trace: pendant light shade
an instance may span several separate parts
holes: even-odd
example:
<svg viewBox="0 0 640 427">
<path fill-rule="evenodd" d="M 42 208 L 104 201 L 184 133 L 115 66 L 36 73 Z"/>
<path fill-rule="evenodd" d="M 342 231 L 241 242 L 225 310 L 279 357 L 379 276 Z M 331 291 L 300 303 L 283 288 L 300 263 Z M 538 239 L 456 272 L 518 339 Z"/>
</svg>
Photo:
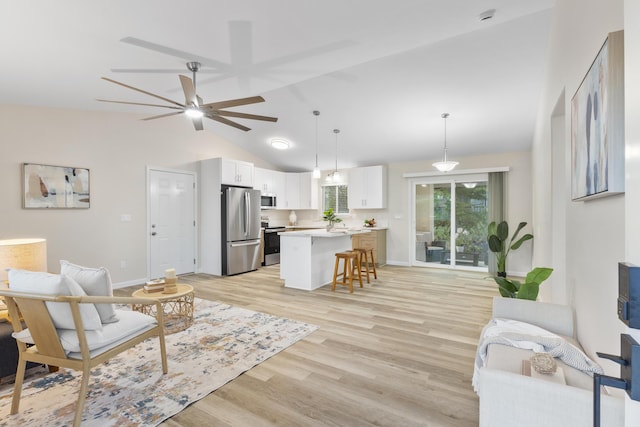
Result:
<svg viewBox="0 0 640 427">
<path fill-rule="evenodd" d="M 312 177 L 315 179 L 319 179 L 321 176 L 321 172 L 318 165 L 318 116 L 320 115 L 320 111 L 314 110 L 313 113 L 316 118 L 315 137 L 315 168 L 314 166 Z"/>
<path fill-rule="evenodd" d="M 444 150 L 443 161 L 431 164 L 437 169 L 442 172 L 448 172 L 454 169 L 460 162 L 448 161 L 447 158 L 447 150 L 446 127 L 446 123 L 448 116 L 449 118 L 449 113 L 442 113 L 441 117 L 444 119 Z"/>
</svg>

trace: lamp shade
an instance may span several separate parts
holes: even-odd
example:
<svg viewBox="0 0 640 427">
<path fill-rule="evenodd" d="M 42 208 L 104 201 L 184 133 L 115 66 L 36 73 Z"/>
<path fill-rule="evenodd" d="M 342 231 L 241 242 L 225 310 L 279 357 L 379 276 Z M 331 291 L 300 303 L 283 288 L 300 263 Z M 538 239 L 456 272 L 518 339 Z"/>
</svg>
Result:
<svg viewBox="0 0 640 427">
<path fill-rule="evenodd" d="M 29 239 L 18 239 L 0 240 L 0 282 L 7 281 L 7 269 L 11 268 L 28 270 L 33 271 L 47 271 L 46 239 L 38 238 L 33 238 Z"/>
</svg>

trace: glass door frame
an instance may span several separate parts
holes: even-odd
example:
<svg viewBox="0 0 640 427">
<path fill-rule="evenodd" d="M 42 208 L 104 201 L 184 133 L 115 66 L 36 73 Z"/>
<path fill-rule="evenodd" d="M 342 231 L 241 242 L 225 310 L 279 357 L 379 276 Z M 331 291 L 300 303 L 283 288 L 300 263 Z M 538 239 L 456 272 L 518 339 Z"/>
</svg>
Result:
<svg viewBox="0 0 640 427">
<path fill-rule="evenodd" d="M 417 233 L 416 226 L 417 222 L 416 211 L 416 187 L 420 185 L 449 184 L 451 187 L 451 201 L 450 214 L 451 224 L 455 224 L 456 214 L 456 184 L 460 184 L 466 182 L 488 182 L 488 173 L 475 173 L 471 174 L 451 174 L 432 176 L 417 177 L 409 179 L 410 208 L 409 235 L 409 253 L 410 257 L 409 266 L 415 266 L 462 270 L 483 271 L 477 267 L 471 267 L 456 265 L 455 250 L 451 250 L 450 264 L 444 264 L 419 261 L 416 254 Z M 452 225 L 449 238 L 450 246 L 455 248 L 455 237 L 456 229 Z"/>
</svg>

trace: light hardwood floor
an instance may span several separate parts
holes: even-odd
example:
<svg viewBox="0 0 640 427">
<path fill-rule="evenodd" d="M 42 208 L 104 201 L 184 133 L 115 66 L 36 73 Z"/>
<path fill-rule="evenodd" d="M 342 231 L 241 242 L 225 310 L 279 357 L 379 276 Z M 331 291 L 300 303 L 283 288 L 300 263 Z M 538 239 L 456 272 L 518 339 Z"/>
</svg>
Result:
<svg viewBox="0 0 640 427">
<path fill-rule="evenodd" d="M 498 295 L 495 283 L 483 273 L 390 266 L 379 268 L 378 278 L 349 294 L 348 289 L 339 287 L 333 292 L 326 286 L 312 292 L 283 288 L 278 265 L 259 269 L 255 272 L 224 278 L 198 274 L 180 277 L 180 282 L 193 284 L 197 296 L 318 325 L 317 331 L 225 385 L 163 423 L 164 427 L 216 426 L 478 426 L 478 399 L 471 386 L 475 350 L 481 329 L 491 316 L 491 298 Z M 119 295 L 130 294 L 132 287 L 115 291 Z"/>
</svg>

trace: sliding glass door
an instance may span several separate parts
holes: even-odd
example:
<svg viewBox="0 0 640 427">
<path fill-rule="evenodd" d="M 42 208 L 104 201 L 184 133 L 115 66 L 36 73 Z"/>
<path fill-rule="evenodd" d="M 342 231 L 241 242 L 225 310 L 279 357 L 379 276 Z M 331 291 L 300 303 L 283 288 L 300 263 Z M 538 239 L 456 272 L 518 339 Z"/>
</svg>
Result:
<svg viewBox="0 0 640 427">
<path fill-rule="evenodd" d="M 488 247 L 486 241 L 487 217 L 487 174 L 423 178 L 413 182 L 413 200 L 414 248 L 414 265 L 476 269 L 483 271 L 487 270 Z"/>
</svg>

